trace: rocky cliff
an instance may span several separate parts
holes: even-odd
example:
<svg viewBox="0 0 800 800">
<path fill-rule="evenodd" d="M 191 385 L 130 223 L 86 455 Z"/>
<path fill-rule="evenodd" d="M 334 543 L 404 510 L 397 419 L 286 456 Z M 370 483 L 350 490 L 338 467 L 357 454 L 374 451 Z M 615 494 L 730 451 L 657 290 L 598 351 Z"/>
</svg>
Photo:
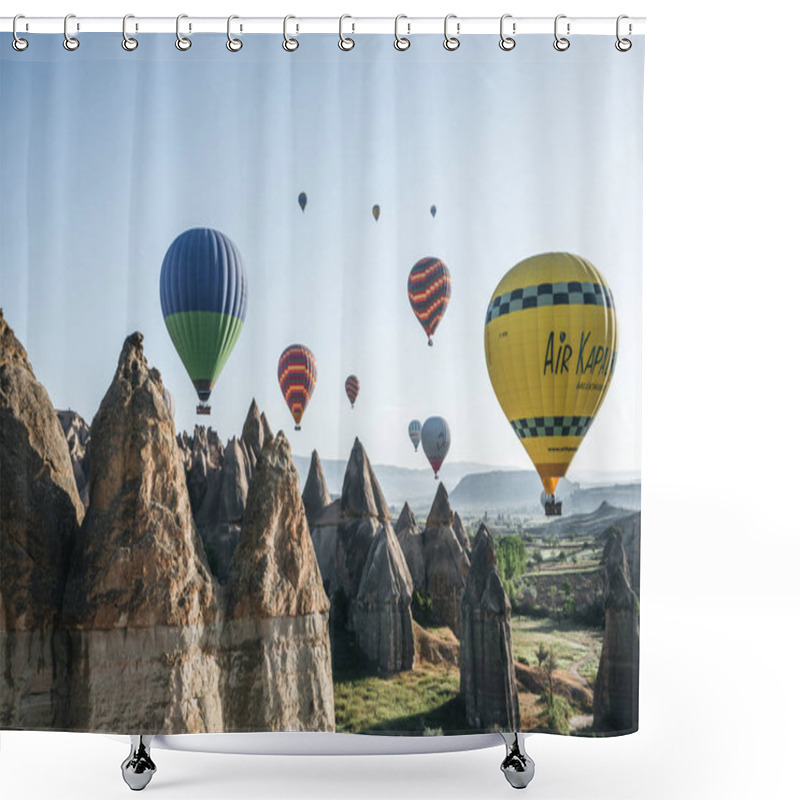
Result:
<svg viewBox="0 0 800 800">
<path fill-rule="evenodd" d="M 632 588 L 622 534 L 616 531 L 610 535 L 604 550 L 603 559 L 605 566 L 605 628 L 601 656 L 594 691 L 593 709 L 594 715 L 594 730 L 602 732 L 630 732 L 638 729 L 639 618 L 639 601 Z"/>
<path fill-rule="evenodd" d="M 76 484 L 80 496 L 84 506 L 88 506 L 88 493 L 90 474 L 90 467 L 88 455 L 88 444 L 90 436 L 90 427 L 78 413 L 71 410 L 56 410 L 58 419 L 66 438 Z"/>
<path fill-rule="evenodd" d="M 461 604 L 462 626 L 460 655 L 461 677 L 461 692 L 464 697 L 468 722 L 473 728 L 488 729 L 495 726 L 504 731 L 519 730 L 520 716 L 511 640 L 510 605 L 498 573 L 494 543 L 485 526 L 481 525 L 475 539 L 475 546 Z"/>
<path fill-rule="evenodd" d="M 318 452 L 314 449 L 312 456 L 308 474 L 302 496 L 303 502 L 309 524 L 313 529 L 316 522 L 322 515 L 324 511 L 331 503 L 331 498 L 322 468 L 321 462 Z"/>
<path fill-rule="evenodd" d="M 60 697 L 66 689 L 65 663 L 58 659 L 59 643 L 54 641 L 64 589 L 67 560 L 85 511 L 75 482 L 67 441 L 46 390 L 37 380 L 25 351 L 0 312 L 0 727 L 41 728 L 66 724 Z"/>
<path fill-rule="evenodd" d="M 470 542 L 462 521 L 458 513 L 455 511 L 453 519 L 453 528 L 457 539 L 466 553 L 468 558 L 470 554 L 471 550 Z"/>
<path fill-rule="evenodd" d="M 145 360 L 142 334 L 136 333 L 126 338 L 114 377 L 93 421 L 88 454 L 92 464 L 89 510 L 74 547 L 63 605 L 63 622 L 70 634 L 71 691 L 69 716 L 72 729 L 158 733 L 199 732 L 222 729 L 222 709 L 217 688 L 220 677 L 213 650 L 220 619 L 215 586 L 192 517 L 183 464 L 160 376 Z"/>
<path fill-rule="evenodd" d="M 469 565 L 469 558 L 457 538 L 453 527 L 454 517 L 444 484 L 440 483 L 423 532 L 423 542 L 426 577 L 425 582 L 426 590 L 431 600 L 433 618 L 440 624 L 449 626 L 457 636 L 460 636 L 461 616 L 461 600 Z"/>
<path fill-rule="evenodd" d="M 394 673 L 413 668 L 415 651 L 411 612 L 413 581 L 391 524 L 388 520 L 380 528 L 372 541 L 360 583 L 354 611 L 354 623 L 358 648 L 368 668 L 383 674 Z"/>
<path fill-rule="evenodd" d="M 426 581 L 425 558 L 423 539 L 414 515 L 408 503 L 405 503 L 395 526 L 398 541 L 407 563 L 413 582 L 414 589 L 420 591 L 426 591 Z"/>
<path fill-rule="evenodd" d="M 289 444 L 282 432 L 274 439 L 268 430 L 253 473 L 239 544 L 233 557 L 227 594 L 222 677 L 225 730 L 301 730 L 330 731 L 334 729 L 333 691 L 328 620 L 329 606 L 313 550 L 300 491 L 299 477 L 292 461 Z"/>
</svg>

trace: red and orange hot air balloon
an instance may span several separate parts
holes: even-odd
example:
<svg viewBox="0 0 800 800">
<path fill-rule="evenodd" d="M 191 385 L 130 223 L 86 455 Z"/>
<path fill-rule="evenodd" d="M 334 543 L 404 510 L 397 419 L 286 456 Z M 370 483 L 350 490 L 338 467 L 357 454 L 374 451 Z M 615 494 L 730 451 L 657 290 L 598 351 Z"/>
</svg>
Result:
<svg viewBox="0 0 800 800">
<path fill-rule="evenodd" d="M 413 311 L 428 336 L 429 347 L 433 345 L 432 337 L 442 319 L 449 303 L 451 292 L 451 278 L 448 268 L 439 258 L 427 257 L 418 261 L 411 270 L 408 280 L 408 296 Z"/>
<path fill-rule="evenodd" d="M 354 405 L 359 393 L 360 387 L 360 383 L 357 376 L 351 374 L 347 378 L 345 384 L 345 390 L 347 397 L 351 404 L 351 408 L 354 408 Z"/>
<path fill-rule="evenodd" d="M 301 430 L 300 423 L 315 387 L 317 375 L 315 356 L 309 348 L 299 344 L 293 344 L 286 348 L 280 357 L 278 364 L 278 381 L 286 403 L 296 424 L 294 430 Z"/>
</svg>

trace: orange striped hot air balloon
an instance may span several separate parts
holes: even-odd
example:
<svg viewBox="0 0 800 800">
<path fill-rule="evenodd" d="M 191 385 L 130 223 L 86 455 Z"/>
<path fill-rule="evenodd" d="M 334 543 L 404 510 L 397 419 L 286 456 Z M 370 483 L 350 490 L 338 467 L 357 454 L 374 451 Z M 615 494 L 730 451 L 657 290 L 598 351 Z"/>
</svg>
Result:
<svg viewBox="0 0 800 800">
<path fill-rule="evenodd" d="M 347 378 L 345 384 L 345 390 L 347 397 L 351 404 L 351 408 L 354 408 L 354 405 L 359 393 L 360 387 L 360 383 L 357 376 L 351 374 Z"/>
<path fill-rule="evenodd" d="M 310 349 L 300 344 L 293 344 L 286 348 L 279 359 L 278 368 L 278 381 L 286 403 L 296 424 L 294 430 L 301 430 L 300 423 L 315 387 L 317 374 L 315 357 Z"/>
<path fill-rule="evenodd" d="M 418 261 L 411 270 L 408 280 L 408 296 L 413 311 L 428 336 L 429 347 L 433 345 L 432 337 L 440 322 L 449 303 L 451 291 L 451 278 L 448 268 L 439 258 L 427 257 Z"/>
</svg>

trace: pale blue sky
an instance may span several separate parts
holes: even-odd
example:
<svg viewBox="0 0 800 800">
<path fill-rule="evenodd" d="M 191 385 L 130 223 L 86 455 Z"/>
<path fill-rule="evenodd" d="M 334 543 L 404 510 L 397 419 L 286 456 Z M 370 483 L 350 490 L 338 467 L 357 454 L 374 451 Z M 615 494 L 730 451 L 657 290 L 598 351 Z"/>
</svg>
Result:
<svg viewBox="0 0 800 800">
<path fill-rule="evenodd" d="M 469 36 L 455 53 L 443 50 L 440 36 L 415 36 L 411 50 L 398 54 L 387 36 L 358 36 L 355 51 L 339 52 L 335 36 L 306 35 L 297 53 L 286 54 L 275 36 L 248 36 L 242 53 L 228 54 L 221 36 L 196 36 L 190 52 L 178 53 L 172 35 L 146 35 L 135 53 L 122 51 L 117 34 L 86 34 L 77 53 L 66 53 L 60 36 L 32 36 L 24 54 L 0 42 L 0 173 L 0 302 L 57 407 L 72 407 L 91 421 L 112 376 L 123 338 L 134 329 L 144 332 L 147 360 L 158 367 L 177 402 L 176 427 L 191 429 L 197 397 L 167 334 L 160 312 L 158 282 L 162 257 L 175 235 L 192 226 L 214 226 L 235 241 L 244 258 L 249 284 L 248 313 L 240 340 L 212 395 L 210 423 L 226 437 L 238 432 L 253 395 L 275 428 L 286 429 L 295 452 L 307 455 L 315 446 L 325 458 L 345 457 L 358 434 L 376 463 L 423 466 L 405 434 L 408 420 L 440 414 L 449 420 L 453 438 L 449 460 L 526 467 L 530 464 L 493 395 L 483 357 L 483 318 L 494 288 L 505 272 L 521 259 L 539 252 L 566 249 L 588 258 L 603 272 L 615 295 L 620 328 L 618 367 L 608 398 L 573 463 L 570 477 L 591 472 L 637 472 L 640 466 L 641 116 L 643 42 L 624 55 L 613 49 L 613 37 L 578 36 L 567 53 L 556 53 L 548 36 L 526 36 L 510 54 L 499 50 L 496 36 Z M 451 303 L 431 349 L 406 300 L 406 276 L 416 260 L 429 254 L 444 259 L 454 279 Z M 318 384 L 298 434 L 278 389 L 275 364 L 286 344 L 306 343 L 318 357 Z M 361 396 L 352 412 L 342 386 L 351 372 L 361 379 Z M 305 215 L 295 201 L 300 190 L 309 194 Z M 379 224 L 370 215 L 374 202 L 383 208 Z"/>
</svg>

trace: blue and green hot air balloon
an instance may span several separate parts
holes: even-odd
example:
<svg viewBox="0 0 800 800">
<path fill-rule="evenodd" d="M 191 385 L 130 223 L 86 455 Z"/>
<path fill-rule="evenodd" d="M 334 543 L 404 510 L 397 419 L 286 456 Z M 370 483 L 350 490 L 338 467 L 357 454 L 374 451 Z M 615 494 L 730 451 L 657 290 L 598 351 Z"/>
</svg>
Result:
<svg viewBox="0 0 800 800">
<path fill-rule="evenodd" d="M 208 228 L 193 228 L 182 233 L 172 242 L 163 260 L 160 278 L 161 307 L 167 329 L 174 345 L 194 385 L 201 403 L 197 408 L 198 415 L 211 413 L 207 403 L 214 385 L 235 345 L 244 323 L 247 303 L 247 280 L 242 257 L 233 242 L 221 232 Z"/>
</svg>

